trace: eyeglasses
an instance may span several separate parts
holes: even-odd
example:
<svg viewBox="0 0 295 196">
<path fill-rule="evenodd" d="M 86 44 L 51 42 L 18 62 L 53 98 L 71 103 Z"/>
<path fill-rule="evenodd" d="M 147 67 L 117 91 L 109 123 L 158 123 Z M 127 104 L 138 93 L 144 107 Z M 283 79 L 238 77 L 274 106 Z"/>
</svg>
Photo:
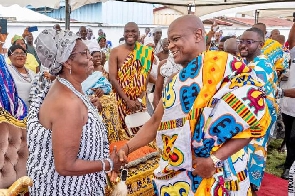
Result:
<svg viewBox="0 0 295 196">
<path fill-rule="evenodd" d="M 248 40 L 237 40 L 237 43 L 240 44 L 250 45 L 256 42 L 262 42 L 262 41 Z"/>
<path fill-rule="evenodd" d="M 20 53 L 16 52 L 11 54 L 12 56 L 16 56 L 25 57 L 27 54 L 23 52 L 24 53 Z"/>
<path fill-rule="evenodd" d="M 88 49 L 84 49 L 86 50 L 79 52 L 75 52 L 71 53 L 71 55 L 80 54 L 83 56 L 87 56 L 87 59 L 90 55 L 90 51 Z"/>
</svg>

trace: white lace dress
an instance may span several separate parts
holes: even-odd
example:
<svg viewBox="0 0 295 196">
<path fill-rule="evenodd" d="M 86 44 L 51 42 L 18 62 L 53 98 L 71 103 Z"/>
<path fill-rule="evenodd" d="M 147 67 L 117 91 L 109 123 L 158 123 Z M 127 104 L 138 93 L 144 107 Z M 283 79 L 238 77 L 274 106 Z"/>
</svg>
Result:
<svg viewBox="0 0 295 196">
<path fill-rule="evenodd" d="M 48 91 L 49 87 L 46 87 L 44 91 L 34 98 L 32 102 L 28 118 L 27 127 L 27 139 L 29 150 L 29 157 L 27 163 L 28 176 L 33 179 L 34 184 L 30 189 L 30 196 L 43 195 L 54 196 L 52 195 L 73 196 L 83 195 L 92 196 L 97 196 L 104 195 L 104 188 L 106 184 L 105 174 L 101 172 L 92 173 L 81 176 L 62 176 L 57 173 L 55 169 L 52 145 L 52 131 L 44 128 L 39 122 L 38 115 L 40 106 Z M 83 127 L 80 144 L 80 148 L 78 152 L 77 158 L 85 160 L 97 160 L 107 158 L 109 155 L 109 146 L 107 136 L 107 131 L 97 112 L 86 97 L 74 89 L 70 83 L 70 86 L 66 85 L 84 102 L 88 109 L 88 121 Z"/>
</svg>

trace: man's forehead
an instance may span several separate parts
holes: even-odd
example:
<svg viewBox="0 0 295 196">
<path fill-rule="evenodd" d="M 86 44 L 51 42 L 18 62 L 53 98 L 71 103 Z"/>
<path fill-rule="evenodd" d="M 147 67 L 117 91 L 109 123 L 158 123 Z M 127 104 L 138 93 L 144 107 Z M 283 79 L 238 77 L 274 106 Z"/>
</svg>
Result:
<svg viewBox="0 0 295 196">
<path fill-rule="evenodd" d="M 133 29 L 137 30 L 138 29 L 137 25 L 133 24 L 127 24 L 124 29 L 128 29 L 128 30 L 132 29 L 133 31 Z"/>
</svg>

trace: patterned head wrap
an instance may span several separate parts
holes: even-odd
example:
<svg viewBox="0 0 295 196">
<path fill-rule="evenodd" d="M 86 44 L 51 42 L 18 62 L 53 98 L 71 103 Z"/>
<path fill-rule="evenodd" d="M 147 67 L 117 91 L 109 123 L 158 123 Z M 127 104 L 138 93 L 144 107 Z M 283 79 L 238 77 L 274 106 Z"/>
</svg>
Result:
<svg viewBox="0 0 295 196">
<path fill-rule="evenodd" d="M 12 46 L 17 40 L 24 40 L 24 38 L 23 37 L 18 35 L 14 35 L 14 36 L 11 41 Z"/>
<path fill-rule="evenodd" d="M 106 41 L 106 37 L 103 35 L 101 36 L 99 36 L 97 40 L 99 43 L 101 39 L 105 39 Z"/>
<path fill-rule="evenodd" d="M 43 30 L 38 36 L 35 41 L 37 54 L 43 66 L 44 66 L 50 69 L 49 70 L 50 74 L 54 75 L 58 75 L 62 68 L 62 64 L 66 62 L 70 56 L 75 46 L 76 42 L 79 38 L 76 34 L 71 31 L 61 31 L 58 33 L 53 29 L 46 29 L 48 30 Z"/>
</svg>

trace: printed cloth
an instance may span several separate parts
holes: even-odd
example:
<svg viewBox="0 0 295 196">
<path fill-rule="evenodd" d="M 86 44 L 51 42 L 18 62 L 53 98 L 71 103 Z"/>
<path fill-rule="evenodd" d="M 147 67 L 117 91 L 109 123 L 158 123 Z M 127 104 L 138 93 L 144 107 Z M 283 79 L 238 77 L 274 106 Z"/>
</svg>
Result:
<svg viewBox="0 0 295 196">
<path fill-rule="evenodd" d="M 278 42 L 269 38 L 265 40 L 265 43 L 261 51 L 269 60 L 273 65 L 275 67 L 276 71 L 284 72 L 288 67 L 288 65 L 284 59 L 283 57 L 284 53 L 282 47 L 282 45 Z"/>
<path fill-rule="evenodd" d="M 257 190 L 260 188 L 263 177 L 266 164 L 267 152 L 267 143 L 270 136 L 271 132 L 274 128 L 277 119 L 278 109 L 278 105 L 275 99 L 275 93 L 277 78 L 276 70 L 274 70 L 272 65 L 269 61 L 266 56 L 261 55 L 254 58 L 252 62 L 248 63 L 248 65 L 256 74 L 259 79 L 264 83 L 264 87 L 266 94 L 269 98 L 266 101 L 271 118 L 271 122 L 269 126 L 264 137 L 258 138 L 253 139 L 250 143 L 245 149 L 248 153 L 249 159 L 249 164 L 248 166 L 250 182 L 254 185 L 254 189 Z"/>
<path fill-rule="evenodd" d="M 99 71 L 95 71 L 89 76 L 88 77 L 85 81 L 82 82 L 82 88 L 83 92 L 84 92 L 88 95 L 92 95 L 93 93 L 94 92 L 90 89 L 93 88 L 99 88 L 103 90 L 104 94 L 110 94 L 112 87 L 109 81 L 104 77 L 103 73 Z"/>
<path fill-rule="evenodd" d="M 8 69 L 6 62 L 5 64 L 4 56 L 0 54 L 0 88 L 1 86 L 0 93 L 0 107 L 4 108 L 5 110 L 18 120 L 24 120 L 27 115 L 28 111 L 27 107 L 25 103 L 19 96 L 16 87 L 16 85 L 12 76 Z"/>
<path fill-rule="evenodd" d="M 61 31 L 58 33 L 53 29 L 46 29 L 41 32 L 38 36 L 35 41 L 36 47 L 36 51 L 40 60 L 41 61 L 43 66 L 44 66 L 50 69 L 49 70 L 50 74 L 55 75 L 56 75 L 61 71 L 62 67 L 62 63 L 66 62 L 70 56 L 75 46 L 76 42 L 79 38 L 76 34 L 71 31 Z"/>
<path fill-rule="evenodd" d="M 156 195 L 163 195 L 177 192 L 178 194 L 211 196 L 220 195 L 251 195 L 249 176 L 247 168 L 248 156 L 244 149 L 242 149 L 224 161 L 224 166 L 216 171 L 212 177 L 207 179 L 192 175 L 192 154 L 197 157 L 209 157 L 211 153 L 221 147 L 224 143 L 232 138 L 258 138 L 264 136 L 266 129 L 270 123 L 270 115 L 266 106 L 263 89 L 263 84 L 258 81 L 256 76 L 251 69 L 231 55 L 224 52 L 210 51 L 202 54 L 193 60 L 184 68 L 168 83 L 163 92 L 163 96 L 164 114 L 156 137 L 157 145 L 162 153 L 159 166 L 154 172 L 154 185 Z"/>
<path fill-rule="evenodd" d="M 140 97 L 143 93 L 146 94 L 146 88 L 148 81 L 148 77 L 151 70 L 153 59 L 153 52 L 151 48 L 140 44 L 140 43 L 136 42 L 135 48 L 126 58 L 122 66 L 118 70 L 118 74 L 117 79 L 123 91 L 127 96 L 131 100 L 135 100 Z M 126 104 L 124 100 L 117 94 L 117 100 L 120 117 L 122 123 L 122 127 L 126 130 L 126 137 L 130 138 L 138 131 L 138 127 L 131 130 L 131 131 L 127 129 L 125 122 L 125 117 L 133 112 L 128 109 Z M 146 106 L 145 96 L 144 94 L 143 101 L 143 105 Z"/>
</svg>

